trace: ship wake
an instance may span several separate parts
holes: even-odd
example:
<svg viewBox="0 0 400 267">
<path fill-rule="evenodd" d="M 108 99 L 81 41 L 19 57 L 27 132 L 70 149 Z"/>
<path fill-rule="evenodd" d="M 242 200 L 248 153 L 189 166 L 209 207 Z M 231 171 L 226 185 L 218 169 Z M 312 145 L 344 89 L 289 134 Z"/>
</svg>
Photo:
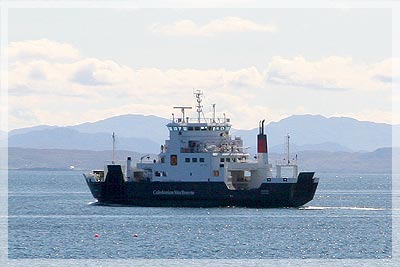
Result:
<svg viewBox="0 0 400 267">
<path fill-rule="evenodd" d="M 388 210 L 385 208 L 365 207 L 346 207 L 340 206 L 336 207 L 322 206 L 306 206 L 298 208 L 301 210 L 351 210 L 370 211 L 381 211 Z"/>
</svg>

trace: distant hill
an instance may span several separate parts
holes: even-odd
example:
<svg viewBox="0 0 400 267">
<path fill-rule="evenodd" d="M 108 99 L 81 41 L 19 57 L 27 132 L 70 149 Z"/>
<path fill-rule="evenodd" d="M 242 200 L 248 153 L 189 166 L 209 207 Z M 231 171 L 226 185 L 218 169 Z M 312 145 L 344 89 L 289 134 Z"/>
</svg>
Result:
<svg viewBox="0 0 400 267">
<path fill-rule="evenodd" d="M 295 115 L 282 120 L 278 122 L 271 122 L 267 127 L 271 143 L 283 143 L 281 138 L 290 132 L 292 142 L 298 145 L 313 144 L 318 144 L 328 142 L 337 143 L 354 151 L 360 151 L 362 150 L 371 151 L 381 147 L 387 147 L 391 146 L 392 127 L 390 124 L 360 121 L 351 118 L 339 117 L 326 118 L 319 115 Z"/>
<path fill-rule="evenodd" d="M 319 146 L 317 150 L 336 151 L 372 151 L 381 147 L 388 147 L 392 146 L 391 139 L 392 141 L 392 125 L 388 124 L 363 121 L 359 121 L 351 118 L 339 117 L 326 118 L 319 115 L 294 115 L 279 121 L 269 123 L 266 127 L 266 131 L 268 135 L 268 141 L 270 148 L 277 146 L 283 147 L 285 140 L 285 136 L 289 133 L 290 137 L 290 141 L 294 149 L 297 145 L 299 149 L 303 146 L 307 150 L 311 149 L 316 150 L 315 146 Z M 234 135 L 242 136 L 245 144 L 254 148 L 256 147 L 256 136 L 258 132 L 257 128 L 250 130 L 231 130 Z M 399 124 L 393 127 L 400 128 Z"/>
<path fill-rule="evenodd" d="M 106 119 L 91 123 L 90 122 L 68 127 L 69 128 L 84 133 L 106 133 L 110 134 L 114 132 L 120 137 L 130 137 L 150 139 L 160 145 L 162 144 L 169 134 L 166 124 L 171 121 L 166 119 L 154 116 L 150 116 L 127 114 Z"/>
<path fill-rule="evenodd" d="M 9 146 L 31 148 L 49 148 L 72 149 L 103 150 L 109 149 L 112 145 L 111 134 L 115 131 L 117 138 L 117 147 L 121 149 L 153 153 L 157 153 L 160 146 L 168 136 L 168 131 L 165 125 L 170 121 L 160 117 L 127 114 L 94 122 L 65 127 L 48 126 L 44 125 L 10 131 Z M 290 133 L 291 151 L 295 152 L 300 151 L 317 150 L 334 152 L 339 151 L 349 152 L 354 151 L 373 151 L 381 147 L 391 147 L 392 125 L 383 123 L 366 122 L 344 117 L 327 118 L 319 115 L 295 115 L 276 122 L 269 123 L 266 127 L 270 152 L 282 153 L 285 136 Z M 256 151 L 256 139 L 258 128 L 248 130 L 232 129 L 231 134 L 243 137 L 244 145 L 251 147 L 249 151 L 253 155 Z M 395 129 L 400 129 L 400 125 L 394 125 Z"/>
<path fill-rule="evenodd" d="M 58 128 L 58 126 L 40 125 L 37 126 L 29 127 L 18 129 L 11 130 L 9 133 L 9 136 L 17 135 L 22 134 L 38 131 L 40 131 L 49 129 L 53 129 Z"/>
<path fill-rule="evenodd" d="M 62 169 L 66 170 L 73 166 L 78 170 L 82 170 L 103 169 L 105 162 L 111 162 L 112 158 L 112 150 L 100 151 L 76 150 L 50 149 L 17 148 L 13 147 L 9 147 L 9 169 Z M 144 154 L 130 151 L 120 150 L 122 151 L 116 151 L 116 161 L 125 161 L 128 156 L 132 157 L 132 162 L 138 162 Z"/>
<path fill-rule="evenodd" d="M 315 171 L 318 177 L 318 172 L 359 173 L 390 173 L 392 160 L 392 148 L 381 148 L 371 152 L 362 153 L 358 152 L 338 152 L 316 151 L 303 151 L 298 153 L 299 171 Z M 63 150 L 61 149 L 43 149 L 21 148 L 9 147 L 9 169 L 33 169 L 37 168 L 46 169 L 68 169 L 72 165 L 77 169 L 83 170 L 102 169 L 106 161 L 111 161 L 112 151 Z M 134 163 L 138 162 L 145 153 L 140 153 L 128 151 L 116 151 L 116 159 L 125 161 L 127 156 L 131 156 Z M 283 158 L 283 154 L 270 153 L 270 162 L 274 164 L 276 160 Z M 397 157 L 400 153 L 400 149 L 395 147 Z M 155 155 L 151 155 L 152 159 Z"/>
<path fill-rule="evenodd" d="M 63 127 L 57 127 L 59 128 L 54 128 L 14 135 L 9 137 L 9 146 L 12 147 L 35 148 L 42 149 L 42 148 L 55 149 L 73 149 L 92 150 L 96 151 L 105 150 L 112 148 L 112 135 L 104 133 L 82 133 L 72 129 Z M 161 149 L 159 144 L 151 140 L 143 138 L 125 137 L 119 137 L 117 134 L 116 148 L 122 148 L 128 150 L 134 150 L 138 152 L 149 153 L 156 153 Z"/>
<path fill-rule="evenodd" d="M 290 144 L 290 152 L 295 153 L 301 151 L 324 151 L 335 152 L 339 151 L 348 152 L 353 152 L 350 149 L 339 144 L 331 142 L 324 142 L 326 143 L 316 144 L 308 144 L 304 145 Z M 285 144 L 279 144 L 281 145 L 277 145 L 270 147 L 269 148 L 269 152 L 276 153 L 284 153 L 287 149 L 287 145 Z"/>
<path fill-rule="evenodd" d="M 354 173 L 391 173 L 392 169 L 392 148 L 380 148 L 371 152 L 338 152 L 316 151 L 304 151 L 298 152 L 298 159 L 299 169 L 304 171 L 329 172 Z M 272 162 L 280 157 L 276 155 L 271 155 L 271 162 Z M 400 154 L 400 148 L 394 148 L 396 151 L 394 155 L 397 156 Z"/>
</svg>

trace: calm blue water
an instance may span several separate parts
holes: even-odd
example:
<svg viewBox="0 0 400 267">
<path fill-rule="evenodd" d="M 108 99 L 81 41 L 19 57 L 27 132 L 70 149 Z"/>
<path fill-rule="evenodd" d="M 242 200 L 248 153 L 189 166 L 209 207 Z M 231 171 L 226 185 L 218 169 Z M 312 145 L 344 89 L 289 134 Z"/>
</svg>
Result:
<svg viewBox="0 0 400 267">
<path fill-rule="evenodd" d="M 304 207 L 296 209 L 203 208 L 155 208 L 99 206 L 90 204 L 94 201 L 80 172 L 71 171 L 55 172 L 9 171 L 9 259 L 43 258 L 60 259 L 109 259 L 113 258 L 126 259 L 134 258 L 155 259 L 293 259 L 301 258 L 316 259 L 387 259 L 391 257 L 391 175 L 368 175 L 318 174 L 321 180 L 314 200 Z M 96 233 L 101 237 L 95 238 Z"/>
</svg>

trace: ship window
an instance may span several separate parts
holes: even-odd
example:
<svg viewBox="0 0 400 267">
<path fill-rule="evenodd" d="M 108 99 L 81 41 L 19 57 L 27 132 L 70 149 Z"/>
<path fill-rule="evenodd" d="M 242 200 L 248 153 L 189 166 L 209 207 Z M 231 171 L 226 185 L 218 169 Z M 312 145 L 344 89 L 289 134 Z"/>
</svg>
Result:
<svg viewBox="0 0 400 267">
<path fill-rule="evenodd" d="M 200 127 L 195 127 L 195 131 L 200 131 Z"/>
<path fill-rule="evenodd" d="M 220 158 L 220 162 L 224 162 L 226 160 L 224 158 Z"/>
<path fill-rule="evenodd" d="M 213 130 L 215 131 L 219 131 L 220 129 L 219 125 L 218 127 L 217 125 L 216 128 L 215 126 Z"/>
<path fill-rule="evenodd" d="M 201 131 L 206 131 L 207 129 L 207 127 L 206 126 L 202 126 L 201 129 Z"/>
<path fill-rule="evenodd" d="M 226 162 L 230 162 L 231 159 L 230 158 L 226 158 Z"/>
<path fill-rule="evenodd" d="M 212 126 L 208 126 L 208 130 L 211 131 L 213 130 L 213 127 Z"/>
<path fill-rule="evenodd" d="M 225 127 L 221 126 L 221 128 L 220 128 L 222 131 L 225 130 Z"/>
<path fill-rule="evenodd" d="M 162 176 L 166 176 L 165 177 L 167 176 L 167 172 L 166 171 L 162 171 Z"/>
<path fill-rule="evenodd" d="M 193 127 L 188 127 L 189 132 L 190 131 L 193 131 Z"/>
<path fill-rule="evenodd" d="M 192 158 L 192 162 L 197 162 L 197 158 Z"/>
<path fill-rule="evenodd" d="M 201 158 L 200 157 L 199 162 L 204 162 L 204 158 Z"/>
<path fill-rule="evenodd" d="M 218 170 L 214 170 L 213 173 L 214 176 L 219 176 L 219 171 Z"/>
<path fill-rule="evenodd" d="M 168 127 L 169 131 L 172 131 L 174 129 L 172 127 Z"/>
<path fill-rule="evenodd" d="M 221 169 L 222 168 L 224 167 L 224 164 L 221 164 L 219 165 Z"/>
<path fill-rule="evenodd" d="M 232 128 L 230 126 L 226 126 L 225 129 L 227 131 L 228 131 Z"/>
<path fill-rule="evenodd" d="M 161 157 L 160 161 L 162 162 L 160 163 L 165 163 L 165 157 Z"/>
<path fill-rule="evenodd" d="M 156 177 L 160 177 L 161 175 L 162 174 L 158 171 L 155 171 L 155 175 Z"/>
<path fill-rule="evenodd" d="M 185 162 L 188 163 L 190 162 L 190 158 L 185 158 Z"/>
<path fill-rule="evenodd" d="M 177 155 L 171 155 L 170 158 L 170 165 L 175 166 L 177 165 Z"/>
<path fill-rule="evenodd" d="M 188 129 L 188 127 L 184 126 L 182 127 L 182 131 L 187 131 Z"/>
<path fill-rule="evenodd" d="M 232 159 L 233 162 L 237 162 L 237 159 L 235 158 Z"/>
<path fill-rule="evenodd" d="M 178 127 L 174 126 L 173 129 L 174 131 L 178 131 L 179 130 Z"/>
</svg>

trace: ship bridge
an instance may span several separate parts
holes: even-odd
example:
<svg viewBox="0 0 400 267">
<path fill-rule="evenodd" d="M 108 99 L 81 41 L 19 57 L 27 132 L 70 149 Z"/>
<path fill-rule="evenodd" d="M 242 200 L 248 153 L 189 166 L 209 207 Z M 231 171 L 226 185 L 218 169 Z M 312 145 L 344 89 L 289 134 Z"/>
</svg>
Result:
<svg viewBox="0 0 400 267">
<path fill-rule="evenodd" d="M 190 118 L 185 116 L 185 111 L 193 107 L 184 106 L 174 107 L 176 109 L 180 109 L 182 117 L 176 118 L 173 113 L 172 121 L 167 125 L 170 134 L 169 138 L 166 142 L 162 152 L 185 153 L 226 152 L 239 153 L 243 153 L 243 143 L 240 137 L 232 139 L 229 133 L 231 128 L 230 119 L 224 115 L 223 118 L 216 118 L 215 113 L 215 104 L 212 105 L 213 109 L 213 114 L 212 118 L 206 118 L 203 112 L 201 102 L 202 102 L 201 97 L 202 93 L 196 90 L 195 94 L 197 102 L 197 118 Z"/>
</svg>

